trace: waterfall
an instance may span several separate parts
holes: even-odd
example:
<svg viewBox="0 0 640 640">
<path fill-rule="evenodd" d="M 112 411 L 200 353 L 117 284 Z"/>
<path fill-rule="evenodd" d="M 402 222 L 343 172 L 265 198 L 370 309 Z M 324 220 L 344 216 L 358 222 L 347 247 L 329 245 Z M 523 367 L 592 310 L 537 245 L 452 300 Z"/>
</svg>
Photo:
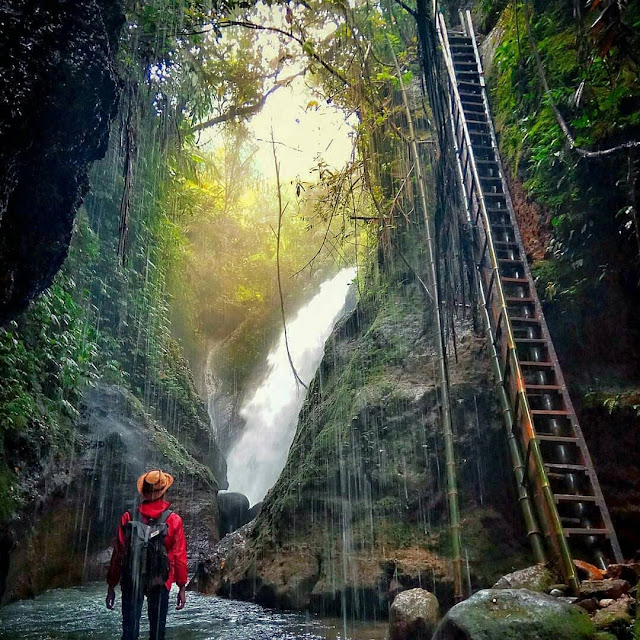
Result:
<svg viewBox="0 0 640 640">
<path fill-rule="evenodd" d="M 276 481 L 284 466 L 296 429 L 298 415 L 305 398 L 305 388 L 296 383 L 288 359 L 283 331 L 277 344 L 267 357 L 268 370 L 255 392 L 242 406 L 240 413 L 246 423 L 242 436 L 227 455 L 229 488 L 245 494 L 252 504 L 259 502 Z M 344 313 L 350 296 L 351 284 L 356 274 L 356 268 L 347 268 L 322 284 L 319 291 L 308 304 L 303 307 L 292 320 L 287 320 L 287 333 L 290 351 L 296 369 L 302 380 L 308 385 L 315 374 L 323 355 L 325 342 L 339 319 Z"/>
</svg>

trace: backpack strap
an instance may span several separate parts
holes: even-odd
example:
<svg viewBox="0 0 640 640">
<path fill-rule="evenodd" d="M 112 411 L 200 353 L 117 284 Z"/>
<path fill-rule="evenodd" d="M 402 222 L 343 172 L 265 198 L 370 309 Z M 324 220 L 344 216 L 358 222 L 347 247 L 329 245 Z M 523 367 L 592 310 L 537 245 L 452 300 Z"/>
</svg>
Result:
<svg viewBox="0 0 640 640">
<path fill-rule="evenodd" d="M 170 515 L 174 512 L 173 511 L 169 509 L 165 509 L 160 516 L 157 521 L 158 524 L 165 524 Z"/>
</svg>

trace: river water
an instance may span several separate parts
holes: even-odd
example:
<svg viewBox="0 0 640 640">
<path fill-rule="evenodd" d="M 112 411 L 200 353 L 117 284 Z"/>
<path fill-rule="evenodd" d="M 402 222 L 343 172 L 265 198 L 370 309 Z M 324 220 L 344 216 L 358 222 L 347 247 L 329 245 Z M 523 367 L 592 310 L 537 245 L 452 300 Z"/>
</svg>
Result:
<svg viewBox="0 0 640 640">
<path fill-rule="evenodd" d="M 318 619 L 301 614 L 272 611 L 255 604 L 229 600 L 188 592 L 187 606 L 181 613 L 170 607 L 167 625 L 167 640 L 346 640 L 384 640 L 386 625 L 380 623 L 348 623 L 345 636 L 343 620 Z M 102 583 L 87 586 L 49 591 L 32 600 L 23 600 L 0 609 L 0 640 L 34 639 L 43 640 L 79 639 L 112 640 L 120 636 L 119 598 L 114 611 L 108 611 L 103 603 L 107 588 Z M 148 626 L 144 610 L 141 638 L 148 637 Z M 172 604 L 176 599 L 172 593 Z"/>
</svg>

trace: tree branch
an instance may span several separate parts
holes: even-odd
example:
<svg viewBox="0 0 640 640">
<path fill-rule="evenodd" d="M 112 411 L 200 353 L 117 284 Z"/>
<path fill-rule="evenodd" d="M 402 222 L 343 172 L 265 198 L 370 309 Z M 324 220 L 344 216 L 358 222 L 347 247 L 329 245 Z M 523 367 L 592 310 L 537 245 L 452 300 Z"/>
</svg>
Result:
<svg viewBox="0 0 640 640">
<path fill-rule="evenodd" d="M 284 305 L 284 300 L 281 281 L 280 258 L 280 247 L 282 220 L 284 213 L 284 209 L 282 203 L 282 198 L 280 178 L 279 167 L 274 136 L 272 128 L 271 133 L 271 137 L 275 167 L 278 202 L 278 222 L 276 242 L 276 255 L 277 277 L 284 336 L 286 350 L 290 366 L 297 384 L 301 384 L 306 389 L 308 389 L 307 385 L 303 382 L 298 373 L 293 362 L 289 346 Z"/>
<path fill-rule="evenodd" d="M 569 147 L 579 155 L 585 158 L 600 158 L 612 155 L 618 152 L 629 149 L 640 148 L 640 141 L 631 141 L 606 149 L 591 151 L 578 147 L 575 140 L 568 127 L 554 100 L 547 81 L 545 72 L 531 28 L 530 21 L 529 8 L 526 1 L 524 4 L 524 12 L 525 24 L 529 40 L 535 60 L 538 73 L 541 83 L 555 117 L 568 142 Z"/>
<path fill-rule="evenodd" d="M 216 125 L 233 119 L 237 117 L 245 117 L 257 114 L 264 106 L 268 98 L 278 89 L 289 84 L 294 79 L 304 74 L 304 72 L 300 72 L 276 82 L 260 99 L 257 103 L 240 107 L 232 107 L 227 113 L 217 116 L 206 121 L 195 125 L 192 129 L 193 133 Z"/>
<path fill-rule="evenodd" d="M 277 27 L 260 25 L 247 21 L 226 20 L 219 24 L 220 28 L 239 26 L 255 30 L 266 31 L 281 34 L 293 40 L 299 44 L 307 55 L 316 61 L 332 75 L 338 79 L 348 87 L 352 86 L 345 76 L 344 76 L 325 61 L 321 56 L 305 47 L 305 41 L 291 32 Z"/>
<path fill-rule="evenodd" d="M 395 0 L 395 2 L 408 12 L 411 15 L 416 19 L 418 18 L 418 14 L 417 11 L 408 6 L 406 3 L 401 0 Z"/>
</svg>

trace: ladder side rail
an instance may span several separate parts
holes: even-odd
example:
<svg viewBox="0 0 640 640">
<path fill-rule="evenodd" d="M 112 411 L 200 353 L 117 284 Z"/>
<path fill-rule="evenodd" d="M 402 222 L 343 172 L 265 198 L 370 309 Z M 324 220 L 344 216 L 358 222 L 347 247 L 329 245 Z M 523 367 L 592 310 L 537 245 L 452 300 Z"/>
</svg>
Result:
<svg viewBox="0 0 640 640">
<path fill-rule="evenodd" d="M 542 335 L 545 339 L 548 353 L 555 370 L 556 384 L 560 386 L 564 404 L 569 413 L 569 418 L 577 438 L 580 451 L 592 485 L 604 523 L 609 532 L 609 539 L 616 562 L 622 563 L 624 559 L 604 496 L 580 425 L 564 377 L 535 286 L 531 285 L 530 290 L 537 317 L 540 322 Z M 524 247 L 516 217 L 510 191 L 499 155 L 497 140 L 489 103 L 479 49 L 470 11 L 460 12 L 464 30 L 471 39 L 475 55 L 478 72 L 481 82 L 481 93 L 492 144 L 496 153 L 497 167 L 500 176 L 508 212 L 516 239 L 520 247 Z M 533 284 L 533 279 L 528 261 L 523 258 L 523 267 L 527 278 Z"/>
<path fill-rule="evenodd" d="M 524 445 L 530 453 L 532 468 L 541 494 L 542 510 L 548 520 L 551 537 L 560 557 L 564 573 L 569 585 L 574 592 L 578 591 L 579 583 L 576 571 L 556 506 L 553 492 L 545 468 L 539 441 L 536 433 L 524 382 L 524 378 L 517 354 L 513 328 L 509 319 L 505 293 L 501 280 L 498 276 L 497 285 L 497 294 L 500 311 L 505 314 L 504 324 L 505 330 L 504 334 L 509 354 L 509 364 L 513 373 L 517 393 L 520 397 L 521 413 L 520 423 Z M 475 187 L 474 191 L 480 205 L 485 234 L 489 238 L 488 249 L 491 267 L 500 275 L 499 265 L 491 230 L 491 225 L 482 190 L 472 145 L 458 89 L 454 66 L 452 61 L 444 17 L 439 13 L 440 34 L 443 41 L 445 64 L 452 89 L 456 110 L 461 112 L 464 137 L 464 143 L 468 148 Z"/>
<path fill-rule="evenodd" d="M 521 506 L 529 540 L 537 562 L 543 564 L 547 561 L 544 549 L 543 538 L 527 488 L 526 471 L 514 429 L 515 425 L 508 396 L 503 379 L 501 362 L 499 357 L 490 315 L 490 307 L 487 302 L 484 287 L 478 282 L 478 288 L 481 298 L 487 342 L 489 346 L 490 358 L 495 379 L 495 387 L 498 393 L 502 415 L 507 433 L 508 445 L 511 456 L 519 502 Z M 450 95 L 449 108 L 449 119 L 459 180 L 468 223 L 474 234 L 481 227 L 473 222 L 473 210 L 471 204 L 472 193 L 469 189 L 466 174 L 475 164 L 473 154 L 466 148 L 466 159 L 463 170 L 462 157 L 462 149 L 459 145 L 458 128 L 461 121 L 454 116 L 454 96 L 457 91 L 456 83 L 449 77 Z M 450 64 L 448 42 L 444 21 L 439 21 L 437 29 L 448 68 L 454 68 Z M 464 115 L 458 95 L 458 114 Z M 477 274 L 476 279 L 481 278 L 480 267 L 476 265 Z M 480 208 L 485 207 L 481 199 L 479 204 Z"/>
</svg>

